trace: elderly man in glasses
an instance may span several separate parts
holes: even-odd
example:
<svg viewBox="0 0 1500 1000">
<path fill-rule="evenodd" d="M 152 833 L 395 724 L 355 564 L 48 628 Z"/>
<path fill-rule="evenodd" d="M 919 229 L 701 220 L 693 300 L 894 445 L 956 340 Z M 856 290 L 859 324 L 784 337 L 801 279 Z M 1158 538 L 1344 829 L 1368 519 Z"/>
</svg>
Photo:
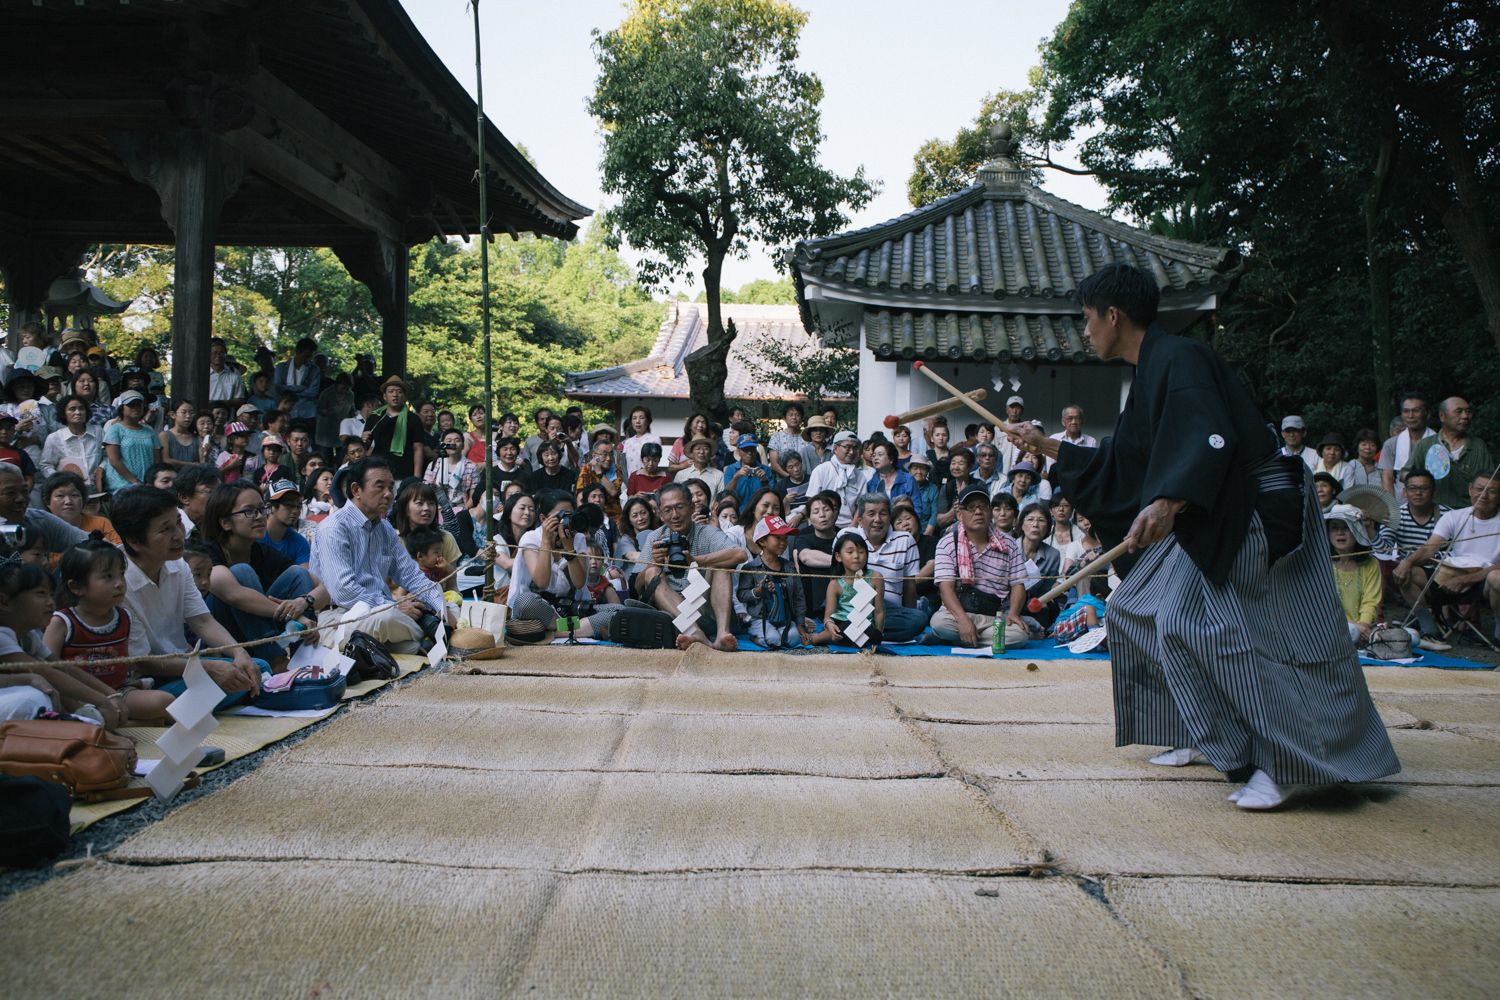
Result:
<svg viewBox="0 0 1500 1000">
<path fill-rule="evenodd" d="M 1026 570 L 1020 543 L 992 523 L 988 488 L 976 482 L 959 496 L 954 509 L 959 523 L 942 535 L 936 550 L 934 574 L 943 606 L 931 617 L 931 629 L 942 642 L 965 647 L 991 646 L 994 628 L 1005 628 L 1006 648 L 1025 645 L 1031 635 L 1021 617 L 1026 600 L 1025 588 Z"/>
</svg>

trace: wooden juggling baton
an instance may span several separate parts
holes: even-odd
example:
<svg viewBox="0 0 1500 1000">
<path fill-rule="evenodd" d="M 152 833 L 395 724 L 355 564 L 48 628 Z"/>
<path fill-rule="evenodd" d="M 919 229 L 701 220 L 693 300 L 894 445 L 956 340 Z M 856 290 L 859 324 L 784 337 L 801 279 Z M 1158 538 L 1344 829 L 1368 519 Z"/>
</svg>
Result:
<svg viewBox="0 0 1500 1000">
<path fill-rule="evenodd" d="M 975 394 L 964 394 L 956 387 L 935 373 L 922 361 L 914 361 L 913 369 L 921 372 L 953 395 L 953 399 L 942 405 L 946 406 L 955 403 L 965 406 L 982 416 L 998 428 L 1007 423 L 979 405 L 977 400 L 985 398 L 982 390 Z"/>
<path fill-rule="evenodd" d="M 883 423 L 887 429 L 892 430 L 909 421 L 918 420 L 963 407 L 965 403 L 963 399 L 958 397 L 926 405 L 901 414 L 885 416 Z M 983 389 L 978 389 L 963 395 L 975 401 L 980 401 L 986 398 L 987 392 Z"/>
<path fill-rule="evenodd" d="M 1114 560 L 1126 552 L 1129 540 L 1121 542 L 1038 598 L 1031 599 L 1028 603 L 1028 611 L 1034 614 L 1040 611 L 1045 604 L 1067 593 L 1069 589 L 1083 580 L 1102 571 Z"/>
</svg>

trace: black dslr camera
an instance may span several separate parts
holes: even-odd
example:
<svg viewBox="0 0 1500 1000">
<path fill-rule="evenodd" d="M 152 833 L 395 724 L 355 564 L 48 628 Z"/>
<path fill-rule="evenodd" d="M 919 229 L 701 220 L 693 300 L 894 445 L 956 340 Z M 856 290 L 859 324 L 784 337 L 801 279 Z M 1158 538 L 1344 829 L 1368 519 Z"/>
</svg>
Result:
<svg viewBox="0 0 1500 1000">
<path fill-rule="evenodd" d="M 605 519 L 603 509 L 597 504 L 585 503 L 575 509 L 567 511 L 559 511 L 556 516 L 563 530 L 589 535 L 603 528 Z"/>
<path fill-rule="evenodd" d="M 688 535 L 668 529 L 663 538 L 668 547 L 666 559 L 666 572 L 675 578 L 681 578 L 685 576 L 688 570 L 691 559 L 690 546 L 690 540 Z"/>
</svg>

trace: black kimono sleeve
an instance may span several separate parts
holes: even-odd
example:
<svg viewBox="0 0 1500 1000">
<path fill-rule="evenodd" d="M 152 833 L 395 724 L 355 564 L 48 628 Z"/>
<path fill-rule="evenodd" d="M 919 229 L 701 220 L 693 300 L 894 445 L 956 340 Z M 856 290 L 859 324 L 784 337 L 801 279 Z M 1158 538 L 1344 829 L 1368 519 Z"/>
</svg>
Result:
<svg viewBox="0 0 1500 1000">
<path fill-rule="evenodd" d="M 1062 443 L 1058 464 L 1063 493 L 1092 521 L 1104 545 L 1112 546 L 1124 538 L 1139 510 L 1159 498 L 1185 499 L 1189 504 L 1176 518 L 1174 532 L 1178 542 L 1212 582 L 1224 583 L 1253 516 L 1257 485 L 1247 468 L 1276 451 L 1274 437 L 1233 371 L 1205 343 L 1168 334 L 1154 323 L 1144 339 L 1131 392 L 1113 435 L 1094 451 Z M 1128 554 L 1115 562 L 1122 577 L 1136 559 Z"/>
</svg>

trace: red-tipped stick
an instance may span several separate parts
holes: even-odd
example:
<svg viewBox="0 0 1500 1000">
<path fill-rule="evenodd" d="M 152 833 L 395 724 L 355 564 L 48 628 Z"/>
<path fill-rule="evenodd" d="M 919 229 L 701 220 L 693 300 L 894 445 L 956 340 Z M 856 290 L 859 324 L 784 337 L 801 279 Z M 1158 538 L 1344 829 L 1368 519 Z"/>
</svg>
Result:
<svg viewBox="0 0 1500 1000">
<path fill-rule="evenodd" d="M 1100 572 L 1116 559 L 1127 551 L 1129 541 L 1123 541 L 1086 565 L 1039 598 L 1033 598 L 1028 603 L 1028 611 L 1034 614 L 1040 611 L 1045 604 L 1067 593 L 1067 591 L 1084 579 Z"/>
</svg>

